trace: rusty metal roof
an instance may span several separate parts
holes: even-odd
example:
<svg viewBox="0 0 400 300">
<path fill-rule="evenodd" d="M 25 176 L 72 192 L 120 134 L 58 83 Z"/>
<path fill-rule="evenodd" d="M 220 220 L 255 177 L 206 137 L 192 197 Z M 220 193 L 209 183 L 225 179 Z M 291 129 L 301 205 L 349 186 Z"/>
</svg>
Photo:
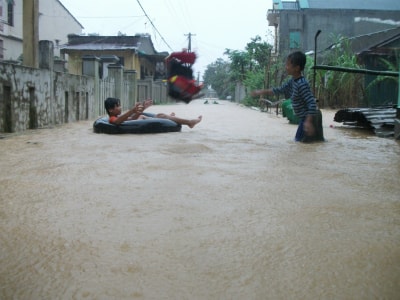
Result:
<svg viewBox="0 0 400 300">
<path fill-rule="evenodd" d="M 391 106 L 390 107 L 374 108 L 349 108 L 340 110 L 336 113 L 334 117 L 334 121 L 346 125 L 357 127 L 361 127 L 371 129 L 379 136 L 384 136 L 386 137 L 394 135 L 394 121 L 396 117 L 396 109 Z"/>
</svg>

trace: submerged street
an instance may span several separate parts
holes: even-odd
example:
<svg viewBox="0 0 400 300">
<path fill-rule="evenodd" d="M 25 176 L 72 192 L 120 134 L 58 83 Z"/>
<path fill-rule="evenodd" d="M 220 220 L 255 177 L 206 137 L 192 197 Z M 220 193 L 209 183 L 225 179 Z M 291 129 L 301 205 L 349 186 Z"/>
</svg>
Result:
<svg viewBox="0 0 400 300">
<path fill-rule="evenodd" d="M 297 128 L 280 115 L 259 112 L 227 101 L 205 104 L 201 99 L 188 104 L 150 106 L 149 112 L 175 112 L 178 117 L 193 118 L 202 115 L 204 119 L 192 129 L 184 126 L 182 132 L 139 135 L 110 135 L 93 133 L 92 124 L 94 120 L 68 124 L 59 127 L 3 136 L 0 140 L 0 227 L 0 299 L 396 299 L 400 293 L 400 142 L 389 138 L 379 138 L 369 131 L 344 128 L 333 121 L 334 111 L 323 110 L 325 143 L 301 144 L 292 141 Z"/>
</svg>

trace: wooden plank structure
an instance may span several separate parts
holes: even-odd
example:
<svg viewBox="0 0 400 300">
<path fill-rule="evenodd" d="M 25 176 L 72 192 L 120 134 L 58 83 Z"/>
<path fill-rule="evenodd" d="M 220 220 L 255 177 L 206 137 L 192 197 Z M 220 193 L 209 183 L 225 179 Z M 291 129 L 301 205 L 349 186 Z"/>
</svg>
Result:
<svg viewBox="0 0 400 300">
<path fill-rule="evenodd" d="M 374 131 L 376 135 L 383 137 L 389 137 L 394 136 L 394 131 L 396 115 L 396 107 L 380 107 L 378 108 L 352 108 L 342 109 L 337 112 L 334 117 L 334 121 L 346 125 L 370 129 Z"/>
</svg>

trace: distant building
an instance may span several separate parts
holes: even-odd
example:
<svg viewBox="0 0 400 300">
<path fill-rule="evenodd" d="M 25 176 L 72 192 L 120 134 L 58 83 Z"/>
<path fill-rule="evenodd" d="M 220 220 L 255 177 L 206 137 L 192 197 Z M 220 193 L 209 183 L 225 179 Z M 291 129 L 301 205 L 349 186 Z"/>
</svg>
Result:
<svg viewBox="0 0 400 300">
<path fill-rule="evenodd" d="M 293 1 L 273 0 L 273 9 L 269 10 L 267 14 L 268 25 L 275 28 L 274 54 L 286 56 L 290 52 L 297 50 L 301 50 L 305 52 L 312 51 L 315 45 L 315 35 L 318 30 L 322 32 L 318 39 L 318 49 L 324 49 L 331 45 L 335 36 L 353 37 L 376 32 L 400 26 L 400 0 L 297 0 Z"/>
<path fill-rule="evenodd" d="M 134 36 L 87 36 L 69 35 L 67 44 L 61 47 L 61 56 L 68 61 L 68 72 L 72 74 L 81 75 L 83 70 L 82 57 L 90 55 L 98 58 L 102 67 L 101 76 L 105 76 L 106 68 L 103 66 L 110 63 L 122 65 L 125 70 L 136 70 L 138 79 L 152 78 L 153 79 L 160 79 L 165 78 L 166 74 L 165 64 L 164 60 L 170 54 L 167 52 L 157 52 L 154 47 L 150 35 L 146 34 L 138 34 Z"/>
<path fill-rule="evenodd" d="M 54 55 L 59 56 L 59 50 L 61 45 L 67 42 L 67 38 L 68 34 L 81 34 L 83 27 L 63 5 L 59 0 L 39 0 L 38 35 L 38 40 L 48 40 L 54 42 Z M 23 53 L 23 0 L 0 0 L 0 60 L 17 60 Z"/>
</svg>

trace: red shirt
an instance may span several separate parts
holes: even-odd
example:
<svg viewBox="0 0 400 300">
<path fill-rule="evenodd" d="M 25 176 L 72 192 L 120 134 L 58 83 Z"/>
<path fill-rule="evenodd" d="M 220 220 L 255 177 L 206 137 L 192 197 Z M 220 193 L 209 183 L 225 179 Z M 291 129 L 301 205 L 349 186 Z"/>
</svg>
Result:
<svg viewBox="0 0 400 300">
<path fill-rule="evenodd" d="M 110 116 L 109 119 L 109 123 L 114 123 L 118 118 L 118 116 Z"/>
</svg>

